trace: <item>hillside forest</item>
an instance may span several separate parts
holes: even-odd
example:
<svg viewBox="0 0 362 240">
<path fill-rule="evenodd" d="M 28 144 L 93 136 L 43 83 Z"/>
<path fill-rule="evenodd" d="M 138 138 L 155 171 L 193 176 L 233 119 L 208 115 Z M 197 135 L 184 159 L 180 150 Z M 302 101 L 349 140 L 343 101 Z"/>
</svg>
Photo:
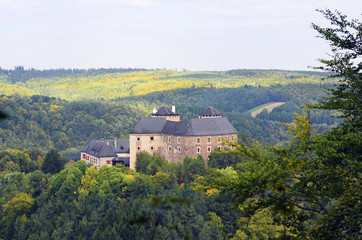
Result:
<svg viewBox="0 0 362 240">
<path fill-rule="evenodd" d="M 321 59 L 321 66 L 311 71 L 300 71 L 249 69 L 237 69 L 226 71 L 199 71 L 155 69 L 52 69 L 48 70 L 26 69 L 21 65 L 12 69 L 0 69 L 0 239 L 247 239 L 361 239 L 361 152 L 362 148 L 361 99 L 362 63 L 357 61 L 362 56 L 361 22 L 355 19 L 350 20 L 340 12 L 320 11 L 332 25 L 326 28 L 312 25 L 316 32 L 332 46 L 333 59 Z M 170 107 L 174 104 L 183 121 L 197 117 L 199 112 L 211 105 L 227 117 L 239 133 L 239 141 L 225 150 L 213 150 L 206 166 L 201 156 L 195 159 L 186 157 L 182 163 L 173 163 L 159 155 L 143 152 L 138 155 L 135 170 L 122 166 L 95 168 L 80 160 L 80 150 L 92 139 L 126 139 L 139 119 L 149 115 L 153 108 Z M 284 102 L 270 112 L 264 110 L 253 118 L 250 114 L 261 106 L 273 102 Z"/>
</svg>

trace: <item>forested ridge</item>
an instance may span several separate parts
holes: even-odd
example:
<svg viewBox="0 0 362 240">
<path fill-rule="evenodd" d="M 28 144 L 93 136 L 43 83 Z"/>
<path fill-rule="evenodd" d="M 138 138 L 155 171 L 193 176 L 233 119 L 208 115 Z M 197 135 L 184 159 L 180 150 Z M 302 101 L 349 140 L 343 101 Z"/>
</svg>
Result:
<svg viewBox="0 0 362 240">
<path fill-rule="evenodd" d="M 0 239 L 254 239 L 361 239 L 362 206 L 361 201 L 362 101 L 361 97 L 362 63 L 357 61 L 362 56 L 361 23 L 357 20 L 350 20 L 340 12 L 320 11 L 333 26 L 325 28 L 311 25 L 332 47 L 333 59 L 322 59 L 318 72 L 267 70 L 233 70 L 222 72 L 198 72 L 138 69 L 46 70 L 25 70 L 22 66 L 11 70 L 0 69 Z M 212 105 L 228 118 L 239 133 L 239 142 L 230 144 L 225 142 L 226 150 L 212 152 L 207 165 L 201 157 L 194 159 L 186 157 L 182 163 L 171 163 L 158 154 L 138 153 L 135 171 L 123 166 L 95 168 L 79 160 L 79 150 L 91 139 L 126 138 L 138 119 L 149 114 L 154 107 L 158 107 L 174 105 L 184 121 L 194 117 L 206 107 Z M 286 103 L 269 113 L 265 111 L 253 118 L 248 111 L 256 106 L 273 101 Z"/>
<path fill-rule="evenodd" d="M 125 138 L 139 119 L 150 114 L 153 108 L 175 105 L 183 121 L 195 117 L 208 106 L 213 106 L 224 114 L 232 123 L 242 136 L 259 140 L 266 144 L 273 145 L 290 139 L 280 122 L 291 122 L 294 118 L 294 113 L 299 112 L 304 104 L 318 101 L 324 94 L 323 87 L 332 86 L 333 81 L 321 79 L 321 73 L 314 73 L 268 70 L 237 70 L 225 72 L 180 72 L 161 70 L 143 70 L 112 73 L 98 73 L 87 75 L 81 71 L 72 70 L 73 75 L 61 76 L 38 77 L 39 73 L 21 68 L 15 68 L 15 72 L 20 71 L 30 77 L 25 81 L 10 82 L 11 75 L 3 70 L 0 108 L 9 115 L 8 121 L 0 122 L 0 149 L 15 148 L 15 149 L 36 147 L 45 150 L 56 148 L 67 153 L 67 158 L 77 160 L 81 148 L 92 139 L 107 138 L 105 139 Z M 311 114 L 312 122 L 322 131 L 337 123 L 337 119 L 330 117 L 331 112 L 318 110 Z M 248 110 L 270 101 L 282 101 L 287 103 L 268 114 L 262 113 L 255 119 L 250 117 Z M 143 91 L 131 97 L 126 87 L 132 86 Z"/>
</svg>

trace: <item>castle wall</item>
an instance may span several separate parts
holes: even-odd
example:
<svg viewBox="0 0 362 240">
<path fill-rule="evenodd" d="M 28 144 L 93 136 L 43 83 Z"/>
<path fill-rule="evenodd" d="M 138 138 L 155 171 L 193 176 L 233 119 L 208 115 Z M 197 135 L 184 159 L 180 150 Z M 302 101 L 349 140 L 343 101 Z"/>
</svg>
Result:
<svg viewBox="0 0 362 240">
<path fill-rule="evenodd" d="M 105 157 L 99 158 L 91 155 L 84 152 L 82 152 L 81 155 L 81 160 L 84 160 L 87 164 L 90 163 L 96 167 L 97 169 L 105 164 L 109 166 L 112 166 L 112 159 L 115 157 Z"/>
<path fill-rule="evenodd" d="M 233 134 L 209 136 L 182 136 L 158 134 L 159 135 L 149 134 L 130 134 L 130 168 L 135 170 L 136 154 L 142 151 L 146 151 L 152 154 L 154 153 L 158 153 L 165 157 L 169 162 L 183 162 L 183 159 L 187 156 L 195 158 L 200 154 L 205 161 L 207 165 L 208 157 L 215 148 L 223 149 L 228 146 L 221 144 L 226 140 L 233 141 L 237 141 L 237 134 Z M 154 140 L 150 140 L 152 136 Z"/>
<path fill-rule="evenodd" d="M 204 136 L 182 136 L 168 135 L 164 135 L 163 142 L 163 149 L 162 154 L 168 161 L 183 162 L 183 159 L 187 156 L 195 159 L 198 155 L 201 155 L 207 165 L 208 157 L 215 148 L 223 149 L 228 146 L 221 144 L 226 140 L 233 141 L 237 141 L 237 134 L 228 134 L 226 135 Z"/>
<path fill-rule="evenodd" d="M 103 157 L 99 159 L 98 167 L 100 167 L 104 165 L 111 166 L 112 166 L 112 159 L 114 159 L 114 157 Z"/>
<path fill-rule="evenodd" d="M 153 117 L 161 117 L 166 119 L 167 120 L 176 122 L 180 122 L 180 115 L 170 115 L 164 116 L 150 115 Z"/>
<path fill-rule="evenodd" d="M 131 134 L 129 135 L 130 143 L 130 167 L 131 169 L 135 169 L 136 158 L 136 154 L 142 151 L 146 151 L 152 154 L 152 153 L 157 152 L 155 153 L 160 153 L 162 148 L 162 138 L 161 134 Z"/>
</svg>

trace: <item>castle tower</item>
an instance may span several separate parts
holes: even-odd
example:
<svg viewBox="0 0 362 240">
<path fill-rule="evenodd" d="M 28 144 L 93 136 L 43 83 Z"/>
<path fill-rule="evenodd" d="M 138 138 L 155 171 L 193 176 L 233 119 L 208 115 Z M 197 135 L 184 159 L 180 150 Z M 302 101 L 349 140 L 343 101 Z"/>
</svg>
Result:
<svg viewBox="0 0 362 240">
<path fill-rule="evenodd" d="M 214 108 L 210 106 L 211 107 L 209 107 L 200 113 L 199 114 L 199 118 L 217 118 L 222 117 L 221 113 L 217 110 Z"/>
<path fill-rule="evenodd" d="M 154 109 L 152 114 L 150 115 L 153 117 L 161 117 L 166 118 L 166 120 L 177 122 L 180 122 L 180 114 L 176 113 L 176 111 L 175 106 L 172 106 L 172 110 L 164 106 L 159 109 Z"/>
</svg>

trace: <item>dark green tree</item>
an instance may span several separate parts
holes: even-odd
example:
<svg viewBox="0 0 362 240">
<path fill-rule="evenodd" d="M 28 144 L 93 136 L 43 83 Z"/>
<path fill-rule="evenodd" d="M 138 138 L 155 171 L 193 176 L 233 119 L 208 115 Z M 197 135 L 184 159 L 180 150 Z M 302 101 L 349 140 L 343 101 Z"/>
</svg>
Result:
<svg viewBox="0 0 362 240">
<path fill-rule="evenodd" d="M 49 151 L 46 156 L 44 162 L 42 166 L 42 170 L 44 173 L 48 173 L 53 174 L 60 172 L 63 169 L 66 162 L 65 156 L 64 156 L 58 151 L 54 149 L 53 149 Z"/>
<path fill-rule="evenodd" d="M 356 19 L 349 20 L 347 16 L 337 11 L 333 12 L 327 9 L 325 10 L 319 10 L 331 24 L 331 27 L 321 27 L 313 23 L 312 27 L 318 32 L 320 37 L 328 41 L 332 52 L 331 59 L 320 59 L 322 66 L 315 68 L 333 73 L 332 77 L 337 77 L 339 81 L 334 88 L 328 88 L 329 93 L 318 106 L 318 108 L 339 110 L 342 114 L 341 117 L 345 119 L 345 125 L 352 126 L 356 131 L 361 131 L 362 127 L 362 67 L 361 56 L 362 58 L 362 24 L 360 20 Z"/>
</svg>

